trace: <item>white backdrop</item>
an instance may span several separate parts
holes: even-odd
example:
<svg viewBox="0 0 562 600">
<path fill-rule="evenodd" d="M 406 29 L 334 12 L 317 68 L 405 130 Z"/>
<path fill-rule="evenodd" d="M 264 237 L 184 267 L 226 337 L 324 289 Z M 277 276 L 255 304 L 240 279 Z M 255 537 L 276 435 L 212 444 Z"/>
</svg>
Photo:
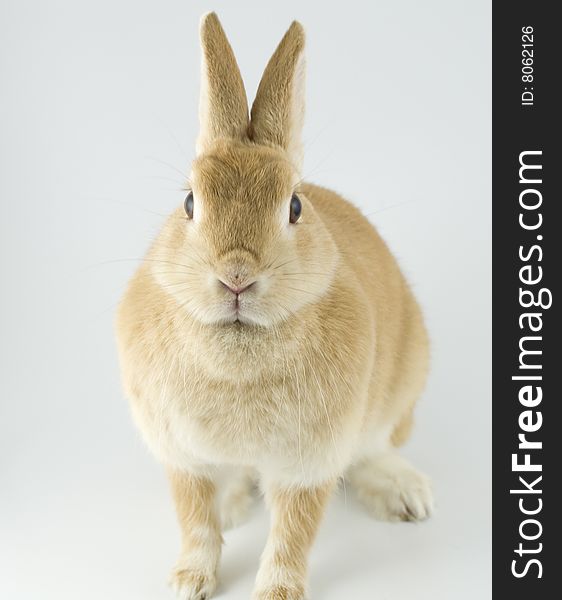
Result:
<svg viewBox="0 0 562 600">
<path fill-rule="evenodd" d="M 110 0 L 52 2 L 4 0 L 0 8 L 0 200 L 1 321 L 0 442 L 0 597 L 12 600 L 171 599 L 166 580 L 180 543 L 164 473 L 145 449 L 133 426 L 121 391 L 112 327 L 114 311 L 125 284 L 167 212 L 183 201 L 183 189 L 196 138 L 199 63 L 198 18 L 205 10 L 217 10 L 238 57 L 251 98 L 269 56 L 292 19 L 301 19 L 308 33 L 308 77 L 305 174 L 310 181 L 335 188 L 367 212 L 396 253 L 424 307 L 434 347 L 431 380 L 419 407 L 415 436 L 404 452 L 434 479 L 437 507 L 433 520 L 419 525 L 377 523 L 364 513 L 349 490 L 333 499 L 311 557 L 311 590 L 313 599 L 445 600 L 484 599 L 491 597 L 490 331 L 491 117 L 491 5 L 483 0 L 393 0 L 329 2 L 226 2 Z M 249 523 L 226 535 L 218 598 L 248 599 L 267 528 L 266 512 L 259 504 Z"/>
</svg>

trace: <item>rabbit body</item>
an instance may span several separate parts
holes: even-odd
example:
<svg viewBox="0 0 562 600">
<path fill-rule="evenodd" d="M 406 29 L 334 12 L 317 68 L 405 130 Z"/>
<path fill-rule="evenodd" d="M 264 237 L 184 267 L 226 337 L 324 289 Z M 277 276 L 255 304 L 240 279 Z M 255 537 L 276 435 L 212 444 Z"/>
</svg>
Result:
<svg viewBox="0 0 562 600">
<path fill-rule="evenodd" d="M 186 314 L 177 301 L 158 281 L 160 271 L 174 269 L 158 258 L 159 241 L 131 282 L 119 311 L 119 339 L 126 392 L 131 401 L 136 420 L 155 454 L 166 464 L 179 469 L 206 470 L 213 466 L 227 464 L 254 467 L 263 478 L 270 474 L 292 484 L 307 484 L 340 476 L 374 441 L 401 440 L 410 421 L 412 407 L 423 386 L 427 372 L 428 346 L 420 310 L 385 243 L 358 210 L 334 193 L 308 183 L 300 187 L 334 240 L 338 257 L 328 293 L 303 307 L 296 316 L 271 327 L 203 325 Z M 172 216 L 167 226 L 172 229 L 183 222 L 180 211 Z"/>
<path fill-rule="evenodd" d="M 215 589 L 222 528 L 215 506 L 218 475 L 225 466 L 242 473 L 227 510 L 245 507 L 251 481 L 258 477 L 272 511 L 272 527 L 256 582 L 254 599 L 302 599 L 306 592 L 306 556 L 331 490 L 344 472 L 357 487 L 359 496 L 375 516 L 393 520 L 425 519 L 432 505 L 428 481 L 393 451 L 409 436 L 414 404 L 424 385 L 428 362 L 428 342 L 420 310 L 390 251 L 370 223 L 355 207 L 330 190 L 300 182 L 301 149 L 298 136 L 302 121 L 302 28 L 296 23 L 290 28 L 266 69 L 249 121 L 244 90 L 232 52 L 215 14 L 202 19 L 203 77 L 198 154 L 191 172 L 192 199 L 188 214 L 180 207 L 170 216 L 129 285 L 118 312 L 117 335 L 124 385 L 137 424 L 152 451 L 168 468 L 182 533 L 182 551 L 173 579 L 182 598 L 207 599 Z M 301 214 L 289 223 L 287 204 Z"/>
</svg>

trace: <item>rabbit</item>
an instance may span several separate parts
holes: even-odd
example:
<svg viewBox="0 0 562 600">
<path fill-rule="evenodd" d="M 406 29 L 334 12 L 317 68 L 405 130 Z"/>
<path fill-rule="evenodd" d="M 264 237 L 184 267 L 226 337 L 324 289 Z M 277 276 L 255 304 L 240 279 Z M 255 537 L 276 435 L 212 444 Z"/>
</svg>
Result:
<svg viewBox="0 0 562 600">
<path fill-rule="evenodd" d="M 135 420 L 148 445 L 167 470 L 181 530 L 182 549 L 171 579 L 181 600 L 209 599 L 216 587 L 223 527 L 244 517 L 257 483 L 271 512 L 270 530 L 255 582 L 253 600 L 300 600 L 307 597 L 307 557 L 326 505 L 344 475 L 373 516 L 390 521 L 416 521 L 429 517 L 433 502 L 429 480 L 396 452 L 411 432 L 414 406 L 426 382 L 430 349 L 421 311 L 393 256 L 370 222 L 352 205 L 332 191 L 301 181 L 304 100 L 304 29 L 296 20 L 287 30 L 264 71 L 250 114 L 243 82 L 234 54 L 216 14 L 203 15 L 200 25 L 202 61 L 198 140 L 185 201 L 167 220 L 129 284 L 117 311 L 116 329 L 123 383 Z M 219 481 L 231 481 L 221 499 Z"/>
</svg>

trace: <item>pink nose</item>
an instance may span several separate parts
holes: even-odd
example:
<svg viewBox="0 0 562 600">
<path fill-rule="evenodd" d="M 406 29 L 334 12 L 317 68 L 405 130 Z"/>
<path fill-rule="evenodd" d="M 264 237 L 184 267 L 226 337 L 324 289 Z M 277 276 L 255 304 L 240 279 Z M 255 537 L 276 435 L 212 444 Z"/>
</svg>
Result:
<svg viewBox="0 0 562 600">
<path fill-rule="evenodd" d="M 223 281 L 219 279 L 219 281 L 222 285 L 225 288 L 237 296 L 254 285 L 255 283 L 256 282 L 252 282 L 248 284 L 240 286 L 236 286 L 228 284 Z"/>
</svg>

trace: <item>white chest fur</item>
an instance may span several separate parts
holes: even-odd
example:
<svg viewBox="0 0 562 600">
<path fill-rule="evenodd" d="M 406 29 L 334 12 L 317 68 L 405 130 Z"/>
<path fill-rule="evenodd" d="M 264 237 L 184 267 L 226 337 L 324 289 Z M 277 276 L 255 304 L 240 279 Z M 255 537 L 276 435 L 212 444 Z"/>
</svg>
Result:
<svg viewBox="0 0 562 600">
<path fill-rule="evenodd" d="M 274 471 L 289 482 L 322 479 L 328 473 L 341 471 L 351 452 L 354 436 L 350 434 L 360 421 L 360 416 L 348 411 L 349 383 L 330 372 L 314 373 L 308 365 L 273 370 L 250 381 L 235 382 L 215 379 L 201 370 L 195 374 L 194 362 L 187 366 L 175 359 L 169 376 L 154 378 L 141 395 L 133 400 L 133 413 L 151 449 L 164 462 L 177 468 L 192 470 L 227 464 L 252 466 L 262 472 Z"/>
</svg>

